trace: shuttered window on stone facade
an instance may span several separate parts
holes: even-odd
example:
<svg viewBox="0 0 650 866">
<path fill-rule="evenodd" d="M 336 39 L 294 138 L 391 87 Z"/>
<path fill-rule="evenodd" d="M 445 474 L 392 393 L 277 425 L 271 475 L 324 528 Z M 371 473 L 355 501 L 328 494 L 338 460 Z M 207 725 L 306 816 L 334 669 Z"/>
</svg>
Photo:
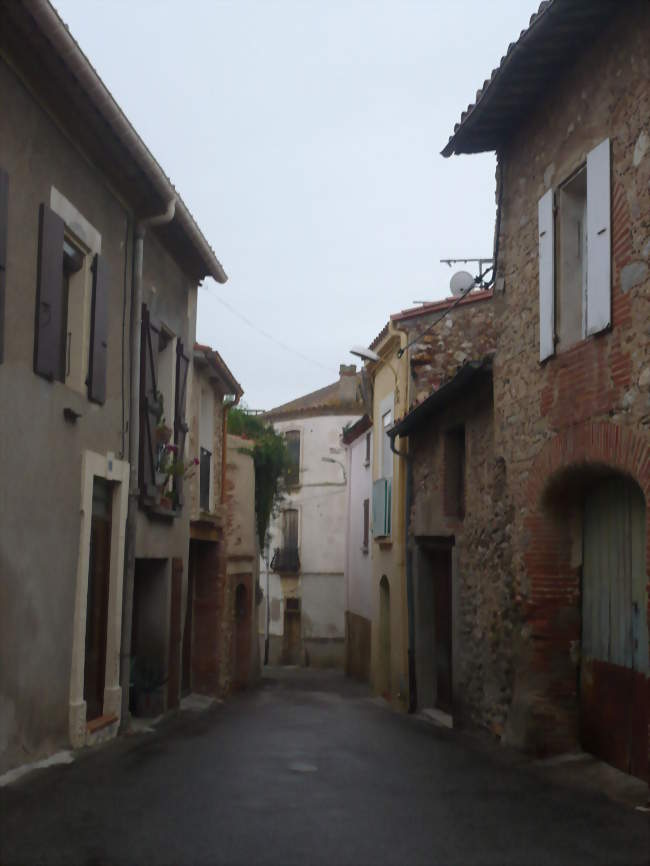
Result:
<svg viewBox="0 0 650 866">
<path fill-rule="evenodd" d="M 556 191 L 548 190 L 538 202 L 539 261 L 539 348 L 541 361 L 583 339 L 606 329 L 611 323 L 611 177 L 610 140 L 606 139 L 587 154 L 586 171 L 584 165 Z"/>
<path fill-rule="evenodd" d="M 6 283 L 7 249 L 8 223 L 8 198 L 9 178 L 8 174 L 4 169 L 0 168 L 0 363 L 2 363 L 4 356 L 4 318 Z"/>
<path fill-rule="evenodd" d="M 39 240 L 37 270 L 37 281 L 34 356 L 34 372 L 51 381 L 56 379 L 65 381 L 65 357 L 61 347 L 65 329 L 64 314 L 64 284 L 63 261 L 64 221 L 46 205 L 42 204 L 40 208 L 39 221 Z"/>
</svg>

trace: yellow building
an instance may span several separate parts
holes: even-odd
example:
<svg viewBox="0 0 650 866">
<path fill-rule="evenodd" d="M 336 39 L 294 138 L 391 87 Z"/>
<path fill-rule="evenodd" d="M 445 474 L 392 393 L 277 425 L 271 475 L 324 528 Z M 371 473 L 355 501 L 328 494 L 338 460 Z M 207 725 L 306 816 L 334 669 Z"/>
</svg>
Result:
<svg viewBox="0 0 650 866">
<path fill-rule="evenodd" d="M 366 370 L 372 384 L 373 398 L 372 412 L 375 437 L 373 460 L 372 527 L 372 582 L 371 683 L 374 689 L 398 708 L 406 710 L 409 705 L 408 638 L 408 616 L 406 574 L 406 535 L 405 512 L 407 470 L 406 460 L 395 455 L 387 432 L 408 407 L 408 354 L 399 359 L 397 352 L 406 345 L 406 337 L 389 322 L 369 348 L 379 359 L 368 363 Z"/>
</svg>

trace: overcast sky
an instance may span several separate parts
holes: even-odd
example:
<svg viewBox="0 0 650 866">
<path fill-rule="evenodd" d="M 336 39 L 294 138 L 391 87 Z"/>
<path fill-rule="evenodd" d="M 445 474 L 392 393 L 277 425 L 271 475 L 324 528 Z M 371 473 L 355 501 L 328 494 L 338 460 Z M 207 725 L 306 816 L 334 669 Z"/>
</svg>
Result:
<svg viewBox="0 0 650 866">
<path fill-rule="evenodd" d="M 112 93 L 181 194 L 230 277 L 224 286 L 207 279 L 199 293 L 197 339 L 217 348 L 245 389 L 245 400 L 252 408 L 269 408 L 336 380 L 340 363 L 354 362 L 348 348 L 359 342 L 367 346 L 392 314 L 419 300 L 446 297 L 451 272 L 439 258 L 491 255 L 494 223 L 494 156 L 488 155 L 443 158 L 439 155 L 462 112 L 536 9 L 523 0 L 281 0 L 54 0 L 58 11 Z"/>
</svg>

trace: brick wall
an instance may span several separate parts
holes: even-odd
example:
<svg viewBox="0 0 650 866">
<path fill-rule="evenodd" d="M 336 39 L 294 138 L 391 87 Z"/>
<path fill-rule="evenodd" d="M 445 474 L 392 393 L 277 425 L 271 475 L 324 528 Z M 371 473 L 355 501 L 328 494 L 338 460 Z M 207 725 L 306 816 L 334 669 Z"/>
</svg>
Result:
<svg viewBox="0 0 650 866">
<path fill-rule="evenodd" d="M 648 498 L 650 491 L 649 463 L 650 311 L 650 55 L 650 6 L 636 1 L 564 73 L 560 88 L 553 86 L 498 155 L 502 190 L 498 293 L 493 300 L 498 341 L 494 366 L 495 454 L 504 461 L 513 519 L 506 529 L 512 540 L 513 590 L 525 625 L 514 635 L 513 650 L 516 666 L 514 697 L 506 733 L 510 741 L 541 751 L 553 751 L 577 744 L 577 674 L 580 613 L 578 530 L 570 524 L 573 511 L 562 512 L 561 502 L 575 494 L 579 480 L 566 474 L 566 468 L 610 467 L 633 477 Z M 586 153 L 607 136 L 612 140 L 612 330 L 586 340 L 539 365 L 537 201 L 548 188 L 557 186 L 586 160 Z"/>
</svg>

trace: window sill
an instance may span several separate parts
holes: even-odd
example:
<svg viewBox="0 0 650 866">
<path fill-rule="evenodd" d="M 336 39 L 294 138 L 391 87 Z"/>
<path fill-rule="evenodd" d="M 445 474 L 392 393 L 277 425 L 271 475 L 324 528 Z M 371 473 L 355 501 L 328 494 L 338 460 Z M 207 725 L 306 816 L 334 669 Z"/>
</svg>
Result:
<svg viewBox="0 0 650 866">
<path fill-rule="evenodd" d="M 393 544 L 392 540 L 390 536 L 385 537 L 377 538 L 375 540 L 379 547 L 383 550 L 387 550 L 392 549 Z"/>
<path fill-rule="evenodd" d="M 179 517 L 182 513 L 182 509 L 169 508 L 158 505 L 154 505 L 147 509 L 149 516 L 167 520 L 172 520 Z"/>
</svg>

